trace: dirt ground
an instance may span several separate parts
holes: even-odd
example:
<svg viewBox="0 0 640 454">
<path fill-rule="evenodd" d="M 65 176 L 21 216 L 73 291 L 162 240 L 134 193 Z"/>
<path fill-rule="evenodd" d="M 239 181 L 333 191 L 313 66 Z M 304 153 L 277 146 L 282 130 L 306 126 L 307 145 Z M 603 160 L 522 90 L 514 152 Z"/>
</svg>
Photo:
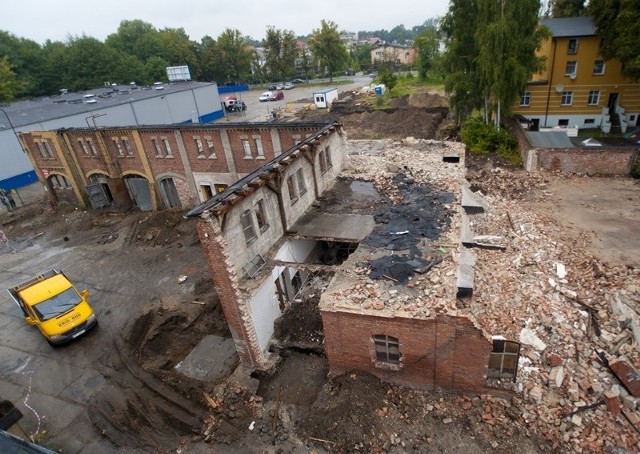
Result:
<svg viewBox="0 0 640 454">
<path fill-rule="evenodd" d="M 170 210 L 159 213 L 88 211 L 65 207 L 53 213 L 43 198 L 17 210 L 0 227 L 10 240 L 6 247 L 19 249 L 36 242 L 48 245 L 68 244 L 125 246 L 140 259 L 123 261 L 117 265 L 134 273 L 145 263 L 166 261 L 172 275 L 188 274 L 194 291 L 178 298 L 153 298 L 144 303 L 138 317 L 113 339 L 113 344 L 100 359 L 110 383 L 94 401 L 90 415 L 94 428 L 113 444 L 114 451 L 157 452 L 318 453 L 446 452 L 450 453 L 563 452 L 516 421 L 519 415 L 509 401 L 486 396 L 470 396 L 410 390 L 382 383 L 376 378 L 355 371 L 328 381 L 317 290 L 306 289 L 277 323 L 274 346 L 284 357 L 274 374 L 254 377 L 258 382 L 254 388 L 231 379 L 209 384 L 181 375 L 173 369 L 206 334 L 231 337 L 207 270 L 195 267 L 201 254 L 193 222 L 183 219 L 180 211 Z M 556 195 L 552 202 L 541 203 L 533 194 L 540 189 L 539 180 L 513 169 L 519 177 L 508 180 L 510 186 L 491 186 L 484 174 L 501 164 L 490 160 L 469 158 L 469 180 L 485 193 L 510 191 L 531 208 L 554 216 L 559 224 L 575 232 L 593 232 L 593 253 L 637 267 L 640 247 L 624 241 L 637 241 L 639 236 L 638 182 L 627 179 L 603 179 L 546 175 L 543 191 Z M 307 111 L 299 119 L 339 118 L 351 139 L 406 138 L 445 139 L 455 134 L 442 98 L 432 92 L 400 99 L 387 111 L 368 111 L 367 100 L 355 97 L 333 112 Z M 612 215 L 620 218 L 621 227 L 612 227 L 608 220 Z M 482 418 L 490 409 L 496 417 L 488 422 Z M 150 285 L 141 279 L 139 286 Z"/>
</svg>

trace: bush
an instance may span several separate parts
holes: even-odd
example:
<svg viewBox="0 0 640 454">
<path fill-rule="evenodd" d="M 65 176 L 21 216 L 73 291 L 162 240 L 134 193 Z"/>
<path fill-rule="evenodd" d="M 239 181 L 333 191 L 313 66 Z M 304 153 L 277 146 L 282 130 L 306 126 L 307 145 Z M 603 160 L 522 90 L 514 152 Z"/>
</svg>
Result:
<svg viewBox="0 0 640 454">
<path fill-rule="evenodd" d="M 485 154 L 492 153 L 496 153 L 501 157 L 515 163 L 521 163 L 521 158 L 518 149 L 518 145 L 516 139 L 506 130 L 496 128 L 492 125 L 485 124 L 481 117 L 475 116 L 466 121 L 461 129 L 460 135 L 467 148 L 473 153 Z"/>
</svg>

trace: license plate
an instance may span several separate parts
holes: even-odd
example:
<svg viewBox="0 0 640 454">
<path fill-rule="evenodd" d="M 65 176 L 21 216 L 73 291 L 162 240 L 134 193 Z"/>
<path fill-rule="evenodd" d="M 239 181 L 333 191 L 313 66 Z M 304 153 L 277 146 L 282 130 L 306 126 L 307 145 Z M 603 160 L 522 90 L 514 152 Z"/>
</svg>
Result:
<svg viewBox="0 0 640 454">
<path fill-rule="evenodd" d="M 83 330 L 79 332 L 72 335 L 72 338 L 76 338 L 85 332 L 85 330 Z"/>
</svg>

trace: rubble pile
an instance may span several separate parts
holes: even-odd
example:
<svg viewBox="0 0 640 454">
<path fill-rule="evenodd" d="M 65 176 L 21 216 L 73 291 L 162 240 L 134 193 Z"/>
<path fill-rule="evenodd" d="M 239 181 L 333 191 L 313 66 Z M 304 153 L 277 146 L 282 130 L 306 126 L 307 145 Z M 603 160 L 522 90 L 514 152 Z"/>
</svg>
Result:
<svg viewBox="0 0 640 454">
<path fill-rule="evenodd" d="M 640 270 L 601 262 L 587 251 L 590 234 L 568 231 L 542 210 L 532 209 L 530 202 L 551 201 L 553 196 L 547 189 L 548 178 L 562 178 L 554 174 L 536 174 L 493 168 L 467 175 L 471 186 L 490 208 L 486 212 L 470 216 L 470 226 L 476 235 L 492 239 L 501 248 L 473 248 L 477 258 L 473 296 L 469 299 L 456 301 L 451 283 L 460 253 L 460 214 L 455 212 L 449 229 L 434 243 L 421 242 L 417 249 L 440 253 L 443 260 L 424 274 L 413 273 L 406 281 L 389 274 L 379 281 L 370 279 L 371 263 L 380 258 L 376 251 L 360 248 L 352 257 L 355 267 L 342 272 L 349 275 L 333 286 L 330 297 L 340 306 L 358 306 L 362 309 L 426 317 L 438 312 L 469 316 L 488 338 L 498 335 L 521 344 L 519 367 L 516 383 L 491 380 L 489 385 L 514 391 L 512 421 L 546 438 L 552 446 L 566 452 L 598 452 L 607 447 L 636 450 L 640 447 L 640 413 L 636 412 L 640 395 L 640 378 L 635 369 L 640 363 L 637 345 L 640 340 Z M 347 173 L 350 177 L 374 182 L 376 189 L 399 204 L 404 200 L 393 183 L 393 175 L 402 173 L 418 182 L 429 183 L 460 198 L 461 179 L 455 166 L 441 161 L 442 153 L 429 153 L 452 145 L 448 143 L 410 139 L 400 142 L 369 143 L 360 140 L 352 143 L 353 153 Z M 482 419 L 488 424 L 504 412 L 499 403 L 488 407 Z M 408 267 L 400 263 L 401 272 L 409 274 Z"/>
<path fill-rule="evenodd" d="M 544 178 L 554 175 L 530 176 L 523 172 L 508 172 L 497 169 L 473 178 L 486 194 L 484 198 L 490 208 L 486 213 L 472 216 L 472 227 L 475 232 L 500 236 L 507 247 L 502 251 L 477 249 L 475 291 L 467 307 L 487 333 L 522 343 L 517 381 L 513 386 L 517 394 L 513 401 L 520 412 L 517 421 L 545 437 L 556 447 L 561 446 L 565 452 L 598 452 L 608 446 L 636 451 L 640 446 L 640 415 L 636 411 L 640 394 L 633 386 L 636 375 L 632 366 L 640 364 L 638 327 L 640 295 L 640 270 L 604 263 L 587 253 L 590 237 L 589 233 L 569 234 L 555 220 L 544 214 L 524 209 L 518 199 L 531 198 L 533 188 L 542 199 L 553 197 L 545 189 Z"/>
</svg>

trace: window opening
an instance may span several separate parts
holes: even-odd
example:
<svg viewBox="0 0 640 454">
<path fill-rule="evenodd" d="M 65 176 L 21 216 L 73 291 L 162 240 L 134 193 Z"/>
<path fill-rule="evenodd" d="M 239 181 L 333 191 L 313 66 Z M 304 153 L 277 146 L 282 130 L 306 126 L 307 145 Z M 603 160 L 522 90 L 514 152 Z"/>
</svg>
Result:
<svg viewBox="0 0 640 454">
<path fill-rule="evenodd" d="M 520 100 L 520 106 L 530 106 L 530 104 L 531 92 L 524 92 L 521 97 Z"/>
<path fill-rule="evenodd" d="M 161 157 L 163 156 L 162 151 L 156 138 L 152 138 L 151 140 L 153 145 L 156 152 L 156 157 Z"/>
<path fill-rule="evenodd" d="M 249 244 L 256 240 L 256 235 L 253 223 L 252 213 L 251 210 L 246 210 L 240 217 L 240 221 L 242 226 L 245 239 L 246 243 Z"/>
<path fill-rule="evenodd" d="M 87 141 L 89 145 L 94 156 L 98 156 L 99 154 L 97 147 L 93 140 L 89 139 L 87 139 Z"/>
<path fill-rule="evenodd" d="M 216 156 L 214 145 L 214 144 L 211 138 L 206 138 L 207 146 L 209 154 L 209 157 L 215 158 Z"/>
<path fill-rule="evenodd" d="M 489 359 L 489 368 L 487 374 L 487 378 L 506 379 L 515 381 L 516 379 L 519 355 L 520 347 L 519 343 L 500 338 L 493 338 L 493 349 Z"/>
<path fill-rule="evenodd" d="M 605 72 L 605 64 L 604 60 L 596 60 L 594 63 L 593 74 L 596 75 L 603 75 Z"/>
<path fill-rule="evenodd" d="M 565 75 L 569 76 L 574 75 L 576 74 L 577 70 L 577 62 L 575 61 L 568 61 L 566 64 Z"/>
<path fill-rule="evenodd" d="M 242 139 L 242 143 L 245 157 L 250 157 L 252 156 L 250 144 L 248 139 Z"/>
<path fill-rule="evenodd" d="M 400 360 L 399 343 L 397 338 L 385 335 L 374 335 L 373 337 L 377 362 L 378 361 L 398 365 Z"/>
<path fill-rule="evenodd" d="M 258 227 L 261 232 L 265 231 L 269 226 L 266 218 L 264 206 L 264 200 L 260 199 L 256 204 L 254 208 L 256 216 Z"/>
<path fill-rule="evenodd" d="M 259 137 L 254 139 L 256 147 L 257 152 L 257 156 L 261 156 L 262 157 L 264 156 L 264 152 L 261 140 Z"/>
<path fill-rule="evenodd" d="M 116 148 L 118 153 L 120 156 L 124 156 L 124 153 L 121 145 L 118 139 L 119 138 L 113 138 L 112 140 Z"/>
<path fill-rule="evenodd" d="M 296 175 L 298 182 L 298 186 L 299 194 L 300 196 L 304 195 L 307 191 L 306 184 L 303 173 L 303 169 L 301 168 L 297 170 Z"/>
<path fill-rule="evenodd" d="M 590 105 L 595 105 L 599 104 L 600 92 L 600 91 L 595 90 L 597 91 L 591 91 L 589 92 L 588 103 Z"/>
<path fill-rule="evenodd" d="M 573 39 L 569 39 L 568 46 L 568 54 L 576 54 L 578 50 L 578 39 L 574 38 Z"/>
<path fill-rule="evenodd" d="M 298 196 L 296 192 L 295 184 L 293 176 L 289 176 L 287 179 L 287 185 L 290 199 L 292 203 L 294 203 L 298 200 Z"/>
<path fill-rule="evenodd" d="M 566 92 L 563 92 L 561 100 L 561 105 L 566 106 L 568 106 L 572 104 L 572 102 L 573 92 L 569 91 L 564 91 Z"/>
<path fill-rule="evenodd" d="M 132 149 L 129 141 L 128 138 L 124 137 L 121 139 L 127 152 L 127 155 L 132 156 L 133 156 L 133 151 Z"/>
<path fill-rule="evenodd" d="M 169 140 L 166 138 L 162 138 L 162 140 L 166 153 L 167 157 L 172 157 L 172 151 L 171 149 Z"/>
</svg>

